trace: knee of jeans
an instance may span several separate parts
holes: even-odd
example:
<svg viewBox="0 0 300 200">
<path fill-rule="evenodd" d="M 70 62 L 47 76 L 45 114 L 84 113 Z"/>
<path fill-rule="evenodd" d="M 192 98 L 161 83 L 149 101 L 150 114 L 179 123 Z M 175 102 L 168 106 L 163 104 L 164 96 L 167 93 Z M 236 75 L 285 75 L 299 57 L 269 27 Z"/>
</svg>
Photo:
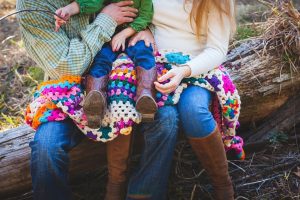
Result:
<svg viewBox="0 0 300 200">
<path fill-rule="evenodd" d="M 51 132 L 54 130 L 48 129 L 44 129 L 44 127 L 40 127 L 37 131 L 33 141 L 30 142 L 30 146 L 32 150 L 32 157 L 36 159 L 52 159 L 57 158 L 63 156 L 65 156 L 65 151 L 64 151 L 62 143 L 61 143 L 56 140 L 55 133 L 57 132 Z"/>
<path fill-rule="evenodd" d="M 149 51 L 153 52 L 153 50 L 152 46 L 147 47 L 145 43 L 142 39 L 141 41 L 138 41 L 134 46 L 134 48 L 136 48 L 140 50 L 142 49 L 143 50 Z"/>
<path fill-rule="evenodd" d="M 157 123 L 160 124 L 160 131 L 164 129 L 166 129 L 170 131 L 165 131 L 169 133 L 169 136 L 176 136 L 178 132 L 174 130 L 175 129 L 177 130 L 178 124 L 178 113 L 176 107 L 172 106 L 165 106 L 157 110 L 156 119 Z"/>
<path fill-rule="evenodd" d="M 30 143 L 30 144 L 32 151 L 32 159 L 42 162 L 46 160 L 55 160 L 62 157 L 65 157 L 65 153 L 66 154 L 63 149 L 59 144 L 44 140 L 35 140 Z"/>
<path fill-rule="evenodd" d="M 106 45 L 103 45 L 100 51 L 96 54 L 95 59 L 103 59 L 101 58 L 106 57 L 108 58 L 114 55 L 114 51 L 113 53 L 111 46 L 108 44 L 104 44 Z M 111 59 L 113 59 L 112 57 Z"/>
<path fill-rule="evenodd" d="M 214 119 L 208 107 L 200 105 L 189 105 L 189 108 L 184 110 L 181 109 L 179 112 L 182 127 L 184 131 L 188 137 L 204 137 L 210 134 L 215 128 L 216 124 Z"/>
<path fill-rule="evenodd" d="M 109 45 L 105 45 L 96 55 L 94 58 L 93 65 L 91 69 L 96 68 L 94 67 L 102 68 L 100 67 L 105 67 L 109 69 L 110 71 L 113 61 L 117 58 L 117 54 L 116 53 L 112 51 L 111 47 Z"/>
</svg>

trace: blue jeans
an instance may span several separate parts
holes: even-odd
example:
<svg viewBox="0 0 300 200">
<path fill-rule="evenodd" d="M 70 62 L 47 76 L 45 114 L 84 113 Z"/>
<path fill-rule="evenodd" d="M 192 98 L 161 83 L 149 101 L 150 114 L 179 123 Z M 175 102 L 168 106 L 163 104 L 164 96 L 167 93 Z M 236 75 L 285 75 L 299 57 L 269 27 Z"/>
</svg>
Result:
<svg viewBox="0 0 300 200">
<path fill-rule="evenodd" d="M 209 134 L 213 132 L 216 127 L 216 123 L 209 109 L 210 104 L 212 96 L 210 91 L 201 87 L 197 86 L 188 86 L 183 92 L 177 105 L 181 126 L 185 134 L 189 137 L 196 137 L 196 138 L 208 136 Z"/>
<path fill-rule="evenodd" d="M 96 78 L 98 78 L 109 74 L 112 68 L 112 64 L 117 58 L 117 57 L 122 51 L 113 52 L 110 43 L 105 43 L 102 48 L 97 54 L 94 59 L 94 61 L 89 72 L 90 75 Z M 147 70 L 152 69 L 155 65 L 155 60 L 152 47 L 147 47 L 144 42 L 145 41 L 139 41 L 133 46 L 128 47 L 128 43 L 127 45 L 126 43 L 126 47 L 124 52 L 132 59 L 135 65 L 135 66 L 139 66 Z"/>
<path fill-rule="evenodd" d="M 34 139 L 30 144 L 31 150 L 31 168 L 32 182 L 35 200 L 67 200 L 71 199 L 71 191 L 68 185 L 68 180 L 69 158 L 68 152 L 80 142 L 84 136 L 77 128 L 71 120 L 66 120 L 59 122 L 50 122 L 42 124 L 36 132 Z M 129 194 L 146 194 L 151 196 L 151 199 L 163 199 L 165 196 L 174 147 L 176 142 L 178 117 L 176 108 L 171 106 L 167 106 L 159 109 L 155 117 L 155 121 L 150 123 L 145 123 L 140 125 L 140 131 L 136 134 L 143 134 L 145 139 L 145 146 L 142 153 L 140 166 L 135 173 L 130 179 L 129 188 Z"/>
<path fill-rule="evenodd" d="M 178 124 L 178 120 L 177 109 L 172 106 L 166 106 L 161 108 L 160 108 L 156 114 L 154 122 L 142 124 L 139 132 L 144 135 L 145 145 L 141 157 L 138 169 L 134 171 L 129 180 L 127 196 L 127 200 L 141 199 L 154 200 L 166 200 L 168 179 L 170 172 L 173 154 L 177 138 Z"/>
<path fill-rule="evenodd" d="M 31 171 L 33 191 L 35 200 L 67 200 L 71 199 L 71 191 L 68 185 L 68 179 L 69 159 L 68 152 L 82 140 L 84 136 L 70 119 L 59 122 L 50 122 L 40 125 L 35 134 L 34 140 L 30 142 L 31 152 Z"/>
</svg>

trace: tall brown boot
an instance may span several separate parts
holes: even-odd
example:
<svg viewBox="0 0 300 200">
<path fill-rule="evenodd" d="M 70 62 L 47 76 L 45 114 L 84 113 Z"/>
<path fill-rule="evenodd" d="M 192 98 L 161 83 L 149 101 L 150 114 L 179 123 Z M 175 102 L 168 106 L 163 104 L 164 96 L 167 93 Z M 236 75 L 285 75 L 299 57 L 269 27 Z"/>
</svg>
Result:
<svg viewBox="0 0 300 200">
<path fill-rule="evenodd" d="M 86 91 L 87 95 L 85 98 L 83 105 L 83 110 L 87 117 L 88 125 L 91 128 L 100 128 L 104 113 L 107 105 L 106 98 L 107 98 L 106 91 L 108 80 L 108 76 L 104 76 L 99 78 L 95 78 L 89 75 L 87 75 L 86 80 Z"/>
<path fill-rule="evenodd" d="M 202 138 L 189 138 L 189 141 L 198 159 L 201 163 L 204 168 L 207 172 L 211 180 L 214 190 L 214 196 L 216 200 L 234 200 L 234 193 L 232 184 L 231 179 L 228 172 L 228 165 L 223 143 L 222 140 L 221 135 L 217 127 L 211 134 L 206 137 Z"/>
<path fill-rule="evenodd" d="M 137 91 L 136 95 L 137 99 L 136 104 L 136 110 L 140 113 L 142 114 L 143 120 L 144 121 L 152 121 L 154 120 L 154 116 L 158 108 L 158 107 L 155 100 L 155 92 L 154 81 L 156 81 L 157 75 L 156 68 L 154 67 L 148 70 L 138 66 L 137 68 L 136 66 L 137 80 Z"/>
<path fill-rule="evenodd" d="M 128 161 L 130 153 L 130 151 L 131 135 L 120 135 L 112 141 L 108 142 L 107 145 L 107 149 L 108 171 L 108 182 L 106 188 L 106 193 L 105 200 L 121 200 L 125 199 L 126 191 L 126 187 L 128 167 Z"/>
</svg>

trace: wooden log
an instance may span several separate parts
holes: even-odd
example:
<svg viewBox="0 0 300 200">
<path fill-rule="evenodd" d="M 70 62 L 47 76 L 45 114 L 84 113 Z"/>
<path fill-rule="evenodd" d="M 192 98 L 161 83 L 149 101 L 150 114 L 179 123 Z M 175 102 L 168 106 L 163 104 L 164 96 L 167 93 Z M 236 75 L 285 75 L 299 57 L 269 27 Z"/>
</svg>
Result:
<svg viewBox="0 0 300 200">
<path fill-rule="evenodd" d="M 299 88 L 300 78 L 299 74 L 292 73 L 287 66 L 282 66 L 281 58 L 277 58 L 274 54 L 270 53 L 263 56 L 263 49 L 264 45 L 262 40 L 254 39 L 242 43 L 230 51 L 228 55 L 228 60 L 225 65 L 237 86 L 241 96 L 242 104 L 242 111 L 240 121 L 243 127 L 248 128 L 265 119 L 273 113 L 279 108 L 284 105 L 287 100 L 299 92 Z M 33 139 L 33 130 L 26 126 L 22 126 L 5 132 L 0 134 L 0 198 L 8 196 L 17 193 L 30 190 L 31 184 L 29 169 L 29 163 L 30 149 L 28 145 L 29 141 Z M 71 152 L 71 170 L 70 168 L 71 177 L 82 172 L 92 171 L 105 164 L 105 145 L 102 143 L 95 143 L 91 141 L 85 140 Z M 262 128 L 259 134 L 261 136 L 266 130 Z M 295 101 L 299 101 L 298 94 Z M 290 123 L 285 123 L 285 127 Z M 279 120 L 278 123 L 285 121 Z M 255 140 L 259 140 L 258 136 Z"/>
<path fill-rule="evenodd" d="M 264 41 L 260 39 L 251 39 L 253 40 L 246 41 L 240 44 L 229 52 L 225 65 L 237 87 L 241 97 L 242 106 L 240 120 L 243 130 L 256 125 L 256 123 L 261 121 L 279 108 L 291 97 L 295 95 L 299 92 L 300 82 L 300 73 L 292 71 L 288 64 L 283 64 L 282 59 L 278 57 L 276 53 L 269 51 L 266 53 L 264 48 L 265 46 Z M 296 69 L 300 70 L 300 65 L 298 65 Z"/>
<path fill-rule="evenodd" d="M 29 142 L 33 139 L 34 131 L 26 125 L 0 133 L 0 199 L 31 190 L 31 182 L 29 162 L 30 162 L 30 151 Z M 71 151 L 71 157 L 70 176 L 75 177 L 76 175 L 91 171 L 95 171 L 95 169 L 100 169 L 106 162 L 106 158 L 105 143 L 97 143 L 87 139 L 86 139 Z"/>
<path fill-rule="evenodd" d="M 270 115 L 258 128 L 254 130 L 250 130 L 244 134 L 244 139 L 246 139 L 248 143 L 254 143 L 258 141 L 267 141 L 271 138 L 270 137 L 280 133 L 288 134 L 290 131 L 294 131 L 292 135 L 297 135 L 296 127 L 298 123 L 299 125 L 300 123 L 300 93 L 297 94 L 292 97 L 282 106 Z"/>
</svg>

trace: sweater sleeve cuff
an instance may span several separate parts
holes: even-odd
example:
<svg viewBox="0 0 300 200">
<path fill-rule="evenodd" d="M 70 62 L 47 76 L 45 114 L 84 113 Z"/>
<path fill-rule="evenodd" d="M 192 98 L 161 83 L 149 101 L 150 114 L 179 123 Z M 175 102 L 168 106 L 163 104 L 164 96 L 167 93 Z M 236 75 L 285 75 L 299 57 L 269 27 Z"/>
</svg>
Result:
<svg viewBox="0 0 300 200">
<path fill-rule="evenodd" d="M 128 25 L 137 32 L 137 33 L 142 31 L 146 29 L 147 26 L 143 26 L 135 24 L 136 23 L 132 23 Z"/>
<path fill-rule="evenodd" d="M 84 2 L 82 1 L 76 0 L 77 4 L 78 2 L 80 13 L 85 14 L 86 12 L 86 6 Z"/>
<path fill-rule="evenodd" d="M 197 74 L 197 69 L 196 71 L 197 65 L 193 60 L 190 61 L 185 64 L 190 67 L 191 73 L 189 77 L 188 78 L 197 76 L 198 75 L 200 74 Z"/>
<path fill-rule="evenodd" d="M 217 66 L 214 67 L 210 67 L 210 65 L 203 64 L 203 63 L 201 64 L 199 63 L 199 59 L 192 59 L 192 60 L 185 64 L 189 66 L 191 70 L 191 72 L 190 76 L 187 78 L 194 77 L 198 76 L 202 74 L 206 74 L 211 70 L 217 67 Z M 208 62 L 207 64 L 209 64 Z"/>
<path fill-rule="evenodd" d="M 107 35 L 108 33 L 111 37 L 113 35 L 117 26 L 117 22 L 112 18 L 108 15 L 101 13 L 99 13 L 94 22 L 95 25 L 97 25 L 101 26 L 103 30 L 107 32 Z"/>
</svg>

